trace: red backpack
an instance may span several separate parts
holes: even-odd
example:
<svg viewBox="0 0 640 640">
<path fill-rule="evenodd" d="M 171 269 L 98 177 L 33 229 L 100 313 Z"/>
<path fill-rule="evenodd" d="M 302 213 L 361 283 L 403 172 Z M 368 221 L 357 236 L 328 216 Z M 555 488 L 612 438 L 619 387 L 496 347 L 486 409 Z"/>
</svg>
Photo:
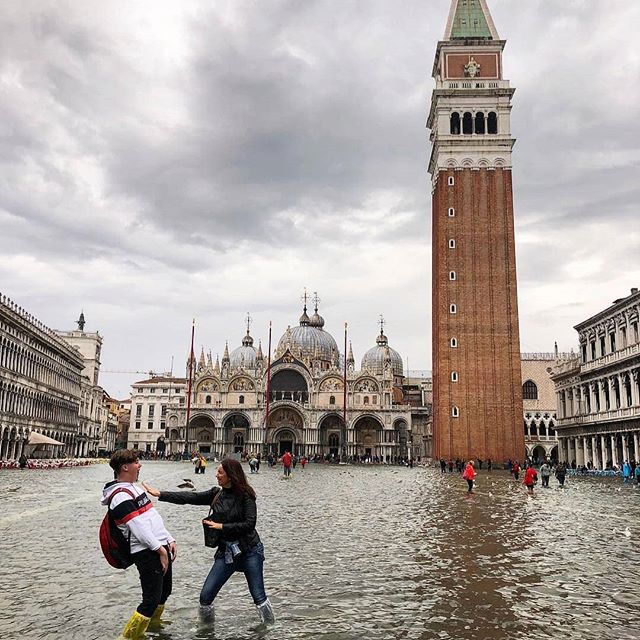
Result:
<svg viewBox="0 0 640 640">
<path fill-rule="evenodd" d="M 121 487 L 117 489 L 110 495 L 107 505 L 107 511 L 101 523 L 99 531 L 99 539 L 101 548 L 104 556 L 107 561 L 112 567 L 120 569 L 125 569 L 133 564 L 130 547 L 130 533 L 128 540 L 118 527 L 111 513 L 110 504 L 114 496 L 120 492 L 125 492 L 135 499 L 134 495 L 130 490 Z"/>
</svg>

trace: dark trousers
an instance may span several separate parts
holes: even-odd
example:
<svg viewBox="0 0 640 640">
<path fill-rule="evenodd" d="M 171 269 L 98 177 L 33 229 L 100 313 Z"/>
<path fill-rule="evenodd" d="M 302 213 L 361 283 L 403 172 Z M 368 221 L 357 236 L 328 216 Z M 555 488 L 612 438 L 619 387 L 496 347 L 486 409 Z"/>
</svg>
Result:
<svg viewBox="0 0 640 640">
<path fill-rule="evenodd" d="M 549 485 L 549 476 L 543 476 L 545 475 L 541 476 L 542 480 L 542 486 L 544 487 L 548 487 Z"/>
<path fill-rule="evenodd" d="M 139 573 L 142 592 L 142 601 L 137 608 L 138 613 L 147 617 L 151 617 L 159 605 L 165 603 L 172 591 L 172 567 L 170 562 L 167 572 L 163 574 L 159 555 L 156 551 L 146 550 L 132 554 L 132 556 Z"/>
<path fill-rule="evenodd" d="M 473 488 L 474 482 L 472 479 L 467 479 L 468 487 L 468 491 L 469 493 L 473 492 Z"/>
</svg>

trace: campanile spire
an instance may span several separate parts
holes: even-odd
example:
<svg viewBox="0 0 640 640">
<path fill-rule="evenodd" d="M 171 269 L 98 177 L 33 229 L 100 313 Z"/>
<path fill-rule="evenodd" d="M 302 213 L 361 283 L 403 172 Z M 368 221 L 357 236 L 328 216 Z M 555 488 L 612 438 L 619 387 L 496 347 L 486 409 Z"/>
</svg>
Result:
<svg viewBox="0 0 640 640">
<path fill-rule="evenodd" d="M 503 76 L 502 55 L 506 42 L 500 39 L 485 0 L 452 0 L 444 38 L 438 43 L 433 70 L 435 85 L 427 125 L 431 130 L 432 151 L 428 168 L 432 178 L 433 406 L 434 456 L 448 458 L 523 459 L 524 443 L 517 296 L 512 179 L 512 149 L 515 142 L 510 131 L 511 102 L 514 90 Z"/>
</svg>

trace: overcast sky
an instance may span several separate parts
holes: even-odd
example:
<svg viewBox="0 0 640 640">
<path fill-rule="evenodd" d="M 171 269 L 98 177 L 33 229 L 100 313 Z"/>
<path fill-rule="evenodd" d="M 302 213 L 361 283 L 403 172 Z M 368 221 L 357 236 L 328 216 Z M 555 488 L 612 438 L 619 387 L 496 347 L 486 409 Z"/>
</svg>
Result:
<svg viewBox="0 0 640 640">
<path fill-rule="evenodd" d="M 269 320 L 273 320 L 274 342 L 300 317 L 303 286 L 319 293 L 326 328 L 342 345 L 343 323 L 347 320 L 357 362 L 376 339 L 379 313 L 384 315 L 390 343 L 413 369 L 431 369 L 429 141 L 425 124 L 433 83 L 431 72 L 436 44 L 443 34 L 451 0 L 140 1 L 14 0 L 0 8 L 0 290 L 52 328 L 70 329 L 83 309 L 89 329 L 104 335 L 104 370 L 168 370 L 175 355 L 174 372 L 183 374 L 193 316 L 196 320 L 196 345 L 221 355 L 227 338 L 232 349 L 241 343 L 246 312 L 253 314 L 252 336 L 266 348 Z M 505 74 L 516 88 L 513 113 L 515 205 L 522 351 L 568 350 L 577 344 L 573 326 L 640 285 L 640 233 L 638 223 L 640 144 L 640 56 L 637 45 L 640 2 L 620 0 L 488 0 L 499 34 L 506 39 Z M 103 374 L 100 381 L 113 396 L 126 397 L 137 374 Z"/>
</svg>

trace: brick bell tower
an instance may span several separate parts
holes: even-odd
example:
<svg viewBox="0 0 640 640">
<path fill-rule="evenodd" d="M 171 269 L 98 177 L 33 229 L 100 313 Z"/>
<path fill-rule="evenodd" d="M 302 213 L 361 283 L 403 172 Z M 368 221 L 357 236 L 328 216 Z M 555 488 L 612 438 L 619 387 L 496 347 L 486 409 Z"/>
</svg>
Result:
<svg viewBox="0 0 640 640">
<path fill-rule="evenodd" d="M 432 178 L 432 213 L 433 417 L 434 457 L 476 459 L 502 462 L 509 458 L 522 460 L 525 452 L 517 296 L 512 179 L 512 149 L 515 142 L 510 131 L 511 99 L 515 91 L 503 77 L 502 53 L 506 43 L 498 35 L 485 0 L 452 0 L 444 38 L 438 43 L 433 70 L 436 85 L 427 122 L 433 147 L 428 168 Z"/>
</svg>

